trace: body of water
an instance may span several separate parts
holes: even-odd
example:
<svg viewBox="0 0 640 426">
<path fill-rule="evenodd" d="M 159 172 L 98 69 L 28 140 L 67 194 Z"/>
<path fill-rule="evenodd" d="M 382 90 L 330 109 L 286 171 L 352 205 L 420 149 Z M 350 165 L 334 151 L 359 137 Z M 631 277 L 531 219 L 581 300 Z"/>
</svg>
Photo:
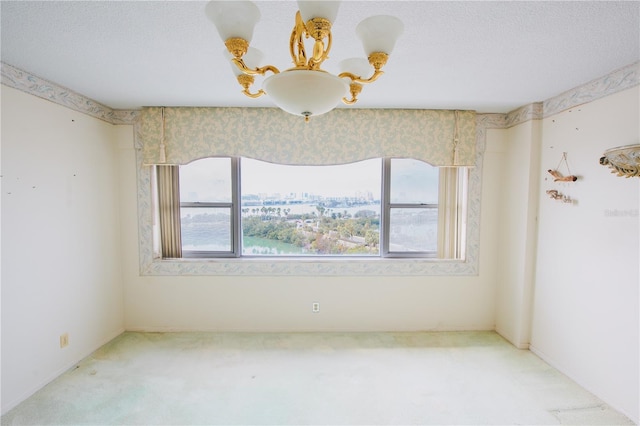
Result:
<svg viewBox="0 0 640 426">
<path fill-rule="evenodd" d="M 299 255 L 310 254 L 303 247 L 299 247 L 295 245 L 279 241 L 256 237 L 243 236 L 243 240 L 242 255 Z"/>
</svg>

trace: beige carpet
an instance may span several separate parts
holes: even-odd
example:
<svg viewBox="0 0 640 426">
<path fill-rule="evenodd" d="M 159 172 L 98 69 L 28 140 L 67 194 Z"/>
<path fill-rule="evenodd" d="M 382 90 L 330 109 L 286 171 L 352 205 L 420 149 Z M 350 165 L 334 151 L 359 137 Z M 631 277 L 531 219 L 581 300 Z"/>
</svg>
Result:
<svg viewBox="0 0 640 426">
<path fill-rule="evenodd" d="M 123 334 L 2 417 L 2 425 L 102 424 L 148 425 L 269 424 L 446 424 L 535 425 L 548 424 L 613 425 L 633 423 L 529 352 L 516 349 L 494 332 L 418 333 L 278 333 L 270 334 L 234 333 L 128 333 Z"/>
</svg>

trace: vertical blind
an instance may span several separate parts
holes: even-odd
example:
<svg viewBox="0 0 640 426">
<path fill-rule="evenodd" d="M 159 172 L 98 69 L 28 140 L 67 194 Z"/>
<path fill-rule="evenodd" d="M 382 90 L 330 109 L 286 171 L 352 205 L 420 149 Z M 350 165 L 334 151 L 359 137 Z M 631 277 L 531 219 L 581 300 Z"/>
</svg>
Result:
<svg viewBox="0 0 640 426">
<path fill-rule="evenodd" d="M 158 167 L 157 166 L 159 211 L 161 243 L 161 252 L 163 257 L 168 258 L 182 258 L 182 252 L 180 218 L 180 197 L 178 173 L 178 166 L 169 166 L 163 165 Z"/>
<path fill-rule="evenodd" d="M 337 109 L 324 115 L 312 118 L 308 124 L 301 118 L 274 108 L 173 108 L 149 107 L 142 110 L 136 136 L 142 148 L 144 165 L 182 165 L 201 158 L 217 156 L 247 157 L 280 164 L 299 165 L 317 165 L 344 164 L 371 158 L 412 158 L 425 161 L 434 166 L 473 166 L 475 162 L 476 111 L 363 109 Z"/>
</svg>

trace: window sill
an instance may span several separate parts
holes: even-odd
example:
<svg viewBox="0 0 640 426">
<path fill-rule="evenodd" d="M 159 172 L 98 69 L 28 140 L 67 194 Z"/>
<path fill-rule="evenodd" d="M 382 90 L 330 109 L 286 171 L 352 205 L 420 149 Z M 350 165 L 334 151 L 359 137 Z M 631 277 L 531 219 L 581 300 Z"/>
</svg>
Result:
<svg viewBox="0 0 640 426">
<path fill-rule="evenodd" d="M 192 259 L 155 259 L 141 268 L 141 275 L 151 275 L 168 276 L 181 275 L 204 276 L 208 275 L 279 276 L 395 276 L 446 275 L 477 275 L 477 263 L 466 260 L 423 258 L 308 258 L 244 258 Z"/>
</svg>

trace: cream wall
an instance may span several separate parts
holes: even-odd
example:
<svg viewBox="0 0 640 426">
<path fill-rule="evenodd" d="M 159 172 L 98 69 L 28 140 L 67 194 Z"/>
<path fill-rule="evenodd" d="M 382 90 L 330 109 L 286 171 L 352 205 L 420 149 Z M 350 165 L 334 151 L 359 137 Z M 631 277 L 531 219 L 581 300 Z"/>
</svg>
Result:
<svg viewBox="0 0 640 426">
<path fill-rule="evenodd" d="M 2 225 L 2 412 L 5 412 L 90 353 L 122 332 L 124 327 L 123 293 L 119 251 L 120 235 L 118 180 L 118 164 L 114 142 L 116 126 L 2 85 L 1 89 L 2 105 Z M 60 349 L 59 338 L 62 333 L 69 333 L 69 346 Z"/>
<path fill-rule="evenodd" d="M 603 152 L 610 147 L 639 143 L 640 133 L 639 89 L 632 88 L 539 120 L 529 120 L 509 128 L 489 131 L 496 143 L 487 146 L 485 158 L 494 157 L 500 164 L 500 228 L 496 256 L 499 260 L 496 288 L 496 330 L 516 346 L 529 349 L 638 423 L 639 379 L 639 301 L 640 235 L 638 214 L 640 185 L 637 178 L 627 179 L 615 176 L 597 162 Z M 571 172 L 581 177 L 574 183 L 555 183 L 547 170 L 557 166 L 566 151 Z M 553 200 L 545 192 L 555 188 L 575 201 L 571 204 Z M 559 170 L 564 174 L 568 173 L 563 163 Z"/>
<path fill-rule="evenodd" d="M 123 212 L 123 266 L 125 285 L 125 325 L 128 330 L 301 331 L 458 330 L 494 330 L 494 308 L 496 260 L 491 251 L 497 244 L 498 223 L 496 217 L 499 188 L 493 185 L 482 185 L 482 210 L 479 275 L 473 276 L 321 276 L 297 275 L 275 276 L 141 276 L 139 272 L 136 182 L 136 161 L 133 143 L 130 139 L 120 144 L 120 161 L 123 166 L 121 188 Z M 484 167 L 486 180 L 492 182 L 498 165 L 489 158 Z M 321 312 L 315 314 L 311 312 L 311 302 L 320 302 Z"/>
<path fill-rule="evenodd" d="M 638 365 L 640 357 L 638 349 L 640 332 L 638 325 L 639 297 L 640 232 L 638 215 L 640 182 L 638 178 L 626 179 L 611 174 L 609 169 L 600 165 L 597 161 L 605 150 L 612 147 L 637 143 L 640 138 L 640 90 L 636 87 L 544 119 L 542 125 L 541 187 L 539 205 L 539 226 L 533 323 L 531 349 L 547 361 L 621 411 L 637 423 L 639 419 Z M 580 177 L 576 183 L 553 183 L 546 169 L 555 169 L 564 151 L 567 156 L 572 173 Z M 575 200 L 572 205 L 550 200 L 545 193 L 546 189 L 556 189 Z"/>
<path fill-rule="evenodd" d="M 639 419 L 639 292 L 640 236 L 638 212 L 640 179 L 617 177 L 597 162 L 604 151 L 612 147 L 640 143 L 640 88 L 632 88 L 580 106 L 542 120 L 542 152 L 540 165 L 539 222 L 531 350 L 638 423 Z M 574 183 L 554 183 L 546 170 L 557 167 L 563 152 L 567 152 L 571 172 L 581 177 Z M 550 199 L 545 192 L 549 189 L 556 189 L 575 200 L 575 204 L 566 204 Z"/>
<path fill-rule="evenodd" d="M 496 301 L 496 330 L 517 347 L 527 349 L 529 344 L 531 323 L 531 310 L 535 259 L 536 221 L 539 185 L 540 131 L 540 120 L 530 120 L 505 130 L 495 131 L 502 133 L 503 141 L 496 155 L 500 155 L 500 184 L 501 202 L 499 243 L 496 256 L 499 260 Z"/>
</svg>

